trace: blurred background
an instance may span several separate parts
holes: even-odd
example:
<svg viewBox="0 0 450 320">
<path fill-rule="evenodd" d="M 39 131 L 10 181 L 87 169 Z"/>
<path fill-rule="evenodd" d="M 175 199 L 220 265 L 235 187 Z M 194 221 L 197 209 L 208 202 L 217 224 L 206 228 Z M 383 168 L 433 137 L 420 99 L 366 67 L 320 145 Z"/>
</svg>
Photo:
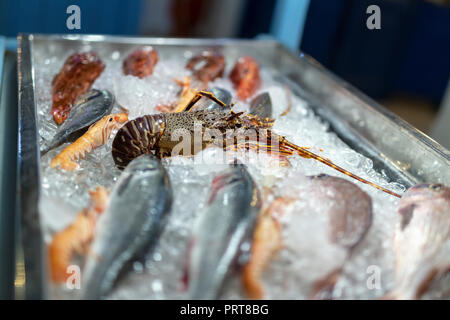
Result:
<svg viewBox="0 0 450 320">
<path fill-rule="evenodd" d="M 44 33 L 76 33 L 184 37 L 213 37 L 252 38 L 268 35 L 276 38 L 292 49 L 299 49 L 312 56 L 329 69 L 361 90 L 450 149 L 450 130 L 446 124 L 450 119 L 450 91 L 449 87 L 450 63 L 450 0 L 383 0 L 379 1 L 351 0 L 127 0 L 91 1 L 93 0 L 0 0 L 0 35 L 15 38 L 18 32 Z M 67 7 L 74 4 L 81 8 L 81 30 L 68 30 L 66 26 Z M 366 27 L 367 7 L 374 4 L 381 8 L 381 30 L 370 30 Z"/>
</svg>

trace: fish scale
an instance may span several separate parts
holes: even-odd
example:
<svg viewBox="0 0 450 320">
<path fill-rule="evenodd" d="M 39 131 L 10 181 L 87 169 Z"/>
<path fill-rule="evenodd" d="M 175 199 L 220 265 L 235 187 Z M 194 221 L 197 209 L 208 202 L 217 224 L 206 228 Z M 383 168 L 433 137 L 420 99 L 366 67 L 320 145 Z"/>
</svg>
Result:
<svg viewBox="0 0 450 320">
<path fill-rule="evenodd" d="M 188 299 L 216 299 L 219 295 L 225 280 L 233 264 L 241 253 L 241 245 L 251 239 L 261 207 L 259 192 L 253 180 L 243 164 L 235 164 L 217 175 L 214 179 L 207 206 L 205 211 L 201 212 L 194 229 L 191 242 L 192 246 L 189 257 L 188 276 Z"/>
<path fill-rule="evenodd" d="M 144 155 L 137 158 L 130 163 L 121 175 L 111 193 L 111 201 L 103 219 L 99 220 L 95 238 L 91 248 L 92 253 L 87 259 L 83 274 L 82 299 L 96 299 L 103 298 L 112 289 L 117 278 L 125 266 L 127 262 L 144 254 L 149 254 L 154 248 L 165 225 L 170 211 L 172 200 L 172 193 L 169 179 L 165 170 L 157 158 L 151 155 Z"/>
</svg>

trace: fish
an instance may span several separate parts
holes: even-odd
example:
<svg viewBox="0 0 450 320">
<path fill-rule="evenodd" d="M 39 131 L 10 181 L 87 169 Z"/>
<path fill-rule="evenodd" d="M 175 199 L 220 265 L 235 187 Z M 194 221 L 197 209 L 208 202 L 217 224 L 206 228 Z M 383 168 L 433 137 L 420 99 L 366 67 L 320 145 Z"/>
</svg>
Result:
<svg viewBox="0 0 450 320">
<path fill-rule="evenodd" d="M 260 74 L 258 62 L 249 56 L 240 57 L 236 62 L 234 66 L 230 73 L 229 77 L 234 86 L 237 91 L 237 96 L 240 100 L 244 101 L 251 97 L 260 88 L 262 81 Z"/>
<path fill-rule="evenodd" d="M 76 53 L 68 57 L 59 73 L 55 75 L 52 81 L 52 98 L 53 102 L 51 110 L 54 120 L 59 126 L 66 120 L 70 113 L 73 105 L 81 95 L 87 91 L 104 70 L 105 66 L 96 52 L 82 52 L 80 53 Z"/>
<path fill-rule="evenodd" d="M 85 255 L 88 253 L 88 248 L 94 236 L 96 223 L 101 214 L 106 210 L 109 202 L 109 191 L 102 187 L 98 187 L 94 190 L 89 190 L 90 200 L 89 204 L 82 210 L 78 214 L 74 221 L 68 226 L 54 235 L 48 248 L 49 256 L 50 276 L 53 283 L 61 283 L 66 281 L 71 274 L 67 272 L 68 268 L 71 264 L 74 254 Z"/>
<path fill-rule="evenodd" d="M 66 121 L 60 126 L 58 128 L 54 136 L 50 142 L 44 143 L 40 150 L 41 156 L 45 155 L 50 150 L 57 147 L 62 144 L 69 141 L 71 137 L 82 131 L 105 116 L 111 113 L 115 100 L 113 95 L 107 90 L 103 90 L 91 89 L 79 97 Z"/>
<path fill-rule="evenodd" d="M 276 255 L 280 248 L 291 252 L 293 261 L 285 263 L 300 263 L 298 274 L 294 275 L 295 279 L 285 280 L 305 289 L 305 296 L 311 299 L 322 299 L 332 297 L 332 292 L 346 262 L 354 249 L 364 237 L 372 223 L 372 202 L 370 197 L 356 185 L 344 179 L 323 174 L 317 176 L 307 177 L 305 181 L 296 178 L 297 183 L 302 184 L 299 189 L 284 191 L 282 195 L 276 198 L 261 217 L 252 244 L 251 255 L 242 275 L 243 286 L 248 296 L 253 299 L 260 299 L 265 297 L 264 287 L 261 280 L 264 269 Z M 300 205 L 296 204 L 299 200 Z"/>
<path fill-rule="evenodd" d="M 224 282 L 232 267 L 240 260 L 245 258 L 246 251 L 242 249 L 244 244 L 252 239 L 253 233 L 261 206 L 261 201 L 259 191 L 244 165 L 235 163 L 214 177 L 205 210 L 200 213 L 194 227 L 190 243 L 190 250 L 188 258 L 187 277 L 187 293 L 188 299 L 217 299 L 222 289 Z"/>
<path fill-rule="evenodd" d="M 382 299 L 400 299 L 404 300 L 415 299 L 420 299 L 430 286 L 433 280 L 448 273 L 450 269 L 450 188 L 441 184 L 419 184 L 408 189 L 398 203 L 399 222 L 396 227 L 394 238 L 394 250 L 396 255 L 395 270 L 395 281 L 394 288 Z"/>
<path fill-rule="evenodd" d="M 170 215 L 172 203 L 172 188 L 166 171 L 159 160 L 154 155 L 142 155 L 131 162 L 122 173 L 113 188 L 110 195 L 110 205 L 97 224 L 96 235 L 91 247 L 92 254 L 88 257 L 83 271 L 82 294 L 82 299 L 98 299 L 103 298 L 112 290 L 117 278 L 125 269 L 127 263 L 151 252 L 155 247 Z"/>
<path fill-rule="evenodd" d="M 259 116 L 261 118 L 272 118 L 272 104 L 271 99 L 269 93 L 265 92 L 263 92 L 251 100 L 250 104 L 249 113 L 255 115 Z"/>
<path fill-rule="evenodd" d="M 225 60 L 224 56 L 220 53 L 215 51 L 205 51 L 201 53 L 192 57 L 187 63 L 185 67 L 186 69 L 191 70 L 196 79 L 201 80 L 205 86 L 207 83 L 216 79 L 217 78 L 222 77 L 225 69 Z"/>
<path fill-rule="evenodd" d="M 149 46 L 144 46 L 137 49 L 131 53 L 129 55 L 123 62 L 122 69 L 124 75 L 131 75 L 137 77 L 141 79 L 146 77 L 152 74 L 155 66 L 159 60 L 158 53 L 153 47 Z"/>
</svg>

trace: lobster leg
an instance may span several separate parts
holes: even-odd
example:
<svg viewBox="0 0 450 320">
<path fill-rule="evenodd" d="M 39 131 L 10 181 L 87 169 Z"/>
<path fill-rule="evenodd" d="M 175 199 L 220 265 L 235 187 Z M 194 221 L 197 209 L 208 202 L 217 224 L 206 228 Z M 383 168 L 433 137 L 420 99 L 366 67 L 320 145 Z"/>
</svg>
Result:
<svg viewBox="0 0 450 320">
<path fill-rule="evenodd" d="M 184 110 L 179 111 L 179 112 L 184 111 L 190 111 L 195 104 L 203 97 L 206 97 L 210 99 L 218 104 L 224 108 L 228 107 L 227 106 L 227 105 L 210 92 L 206 91 L 198 91 L 190 101 L 185 107 Z"/>
</svg>

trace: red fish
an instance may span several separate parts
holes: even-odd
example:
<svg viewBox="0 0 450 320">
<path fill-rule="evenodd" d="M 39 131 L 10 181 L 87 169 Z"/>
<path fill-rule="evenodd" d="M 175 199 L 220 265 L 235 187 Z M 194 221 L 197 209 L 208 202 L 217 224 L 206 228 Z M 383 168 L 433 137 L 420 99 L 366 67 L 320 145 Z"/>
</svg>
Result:
<svg viewBox="0 0 450 320">
<path fill-rule="evenodd" d="M 78 98 L 90 88 L 93 83 L 101 74 L 105 67 L 103 63 L 95 52 L 84 52 L 74 54 L 68 57 L 59 73 L 52 79 L 52 94 L 53 104 L 51 110 L 55 122 L 59 125 L 65 121 L 69 115 L 72 107 Z"/>
<path fill-rule="evenodd" d="M 155 66 L 159 60 L 158 56 L 158 52 L 150 46 L 145 46 L 132 52 L 123 62 L 122 70 L 125 75 L 131 75 L 139 78 L 143 78 L 148 76 L 152 74 Z"/>
<path fill-rule="evenodd" d="M 225 59 L 223 55 L 219 53 L 212 51 L 206 51 L 201 54 L 195 56 L 190 59 L 186 65 L 186 69 L 192 70 L 195 77 L 199 80 L 203 82 L 204 86 L 206 86 L 208 82 L 212 81 L 217 78 L 222 76 L 224 72 L 225 68 Z"/>
<path fill-rule="evenodd" d="M 259 65 L 253 58 L 248 56 L 245 56 L 238 59 L 235 64 L 231 72 L 230 76 L 230 80 L 233 82 L 234 86 L 237 90 L 237 95 L 240 100 L 245 100 L 252 96 L 261 85 L 261 79 L 259 71 Z"/>
</svg>

